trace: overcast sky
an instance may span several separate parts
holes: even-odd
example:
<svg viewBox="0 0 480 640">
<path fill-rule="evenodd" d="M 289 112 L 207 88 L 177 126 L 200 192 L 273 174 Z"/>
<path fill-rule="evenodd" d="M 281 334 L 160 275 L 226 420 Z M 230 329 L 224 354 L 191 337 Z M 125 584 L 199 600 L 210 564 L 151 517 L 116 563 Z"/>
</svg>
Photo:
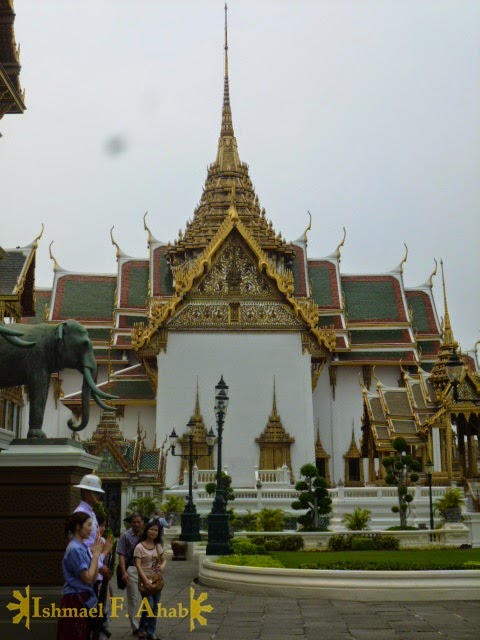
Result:
<svg viewBox="0 0 480 640">
<path fill-rule="evenodd" d="M 268 216 L 287 239 L 298 239 L 308 223 L 307 208 L 314 214 L 309 241 L 309 257 L 330 255 L 348 229 L 341 267 L 345 273 L 384 273 L 399 265 L 407 242 L 409 255 L 404 274 L 406 287 L 426 282 L 436 259 L 444 258 L 450 314 L 456 335 L 466 349 L 480 338 L 479 254 L 480 166 L 480 6 L 479 0 L 318 0 L 266 1 L 230 0 L 229 7 L 230 88 L 234 126 L 241 159 L 249 163 L 251 177 Z M 175 238 L 199 201 L 208 163 L 214 161 L 220 125 L 223 78 L 223 2 L 219 0 L 67 0 L 16 0 L 16 37 L 21 46 L 22 79 L 28 110 L 21 116 L 5 116 L 0 122 L 0 187 L 2 196 L 1 243 L 5 247 L 28 244 L 46 224 L 38 255 L 37 286 L 50 286 L 53 278 L 47 247 L 52 239 L 55 258 L 67 270 L 108 273 L 116 271 L 115 254 L 108 235 L 111 225 L 122 250 L 135 257 L 148 255 L 142 217 L 146 210 L 153 235 L 166 242 Z M 438 314 L 444 314 L 439 277 L 435 279 Z"/>
</svg>

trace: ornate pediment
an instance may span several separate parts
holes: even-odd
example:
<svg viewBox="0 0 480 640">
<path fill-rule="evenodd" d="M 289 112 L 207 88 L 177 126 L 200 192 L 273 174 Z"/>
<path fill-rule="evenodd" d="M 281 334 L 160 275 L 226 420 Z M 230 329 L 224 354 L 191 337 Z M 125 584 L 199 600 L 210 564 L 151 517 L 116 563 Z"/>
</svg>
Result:
<svg viewBox="0 0 480 640">
<path fill-rule="evenodd" d="M 230 298 L 244 298 L 279 299 L 280 295 L 259 271 L 258 262 L 247 248 L 237 233 L 232 233 L 218 254 L 211 268 L 201 281 L 194 287 L 188 295 L 188 299 L 207 298 L 221 299 Z"/>
</svg>

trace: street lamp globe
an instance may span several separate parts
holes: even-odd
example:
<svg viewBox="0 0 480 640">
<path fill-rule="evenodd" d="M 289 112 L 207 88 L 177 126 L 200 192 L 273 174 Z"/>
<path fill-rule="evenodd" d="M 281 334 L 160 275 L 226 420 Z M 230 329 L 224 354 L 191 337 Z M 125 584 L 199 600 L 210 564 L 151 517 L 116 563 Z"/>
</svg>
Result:
<svg viewBox="0 0 480 640">
<path fill-rule="evenodd" d="M 175 429 L 173 429 L 172 432 L 169 437 L 170 446 L 173 448 L 175 448 L 178 444 L 178 437 L 175 431 Z"/>
<path fill-rule="evenodd" d="M 208 447 L 213 447 L 215 443 L 216 437 L 214 432 L 213 431 L 212 426 L 207 434 L 206 439 Z"/>
<path fill-rule="evenodd" d="M 432 461 L 428 460 L 425 465 L 425 471 L 428 476 L 431 476 L 433 473 L 434 469 L 434 465 Z"/>
</svg>

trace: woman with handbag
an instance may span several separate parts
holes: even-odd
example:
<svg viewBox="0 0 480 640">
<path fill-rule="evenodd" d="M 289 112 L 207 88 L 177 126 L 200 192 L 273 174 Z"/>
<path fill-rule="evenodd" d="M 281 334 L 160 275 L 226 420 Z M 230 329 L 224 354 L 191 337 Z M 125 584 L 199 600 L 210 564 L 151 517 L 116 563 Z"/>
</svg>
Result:
<svg viewBox="0 0 480 640">
<path fill-rule="evenodd" d="M 163 586 L 163 572 L 166 565 L 166 561 L 161 544 L 161 536 L 160 527 L 157 521 L 152 521 L 146 525 L 134 551 L 134 558 L 139 577 L 139 588 L 142 598 L 147 598 L 148 602 L 153 613 L 153 617 L 148 615 L 143 606 L 139 627 L 138 637 L 150 640 L 157 640 L 155 636 L 157 616 L 157 606 L 160 601 L 160 597 Z"/>
<path fill-rule="evenodd" d="M 65 578 L 65 583 L 63 587 L 63 595 L 60 608 L 73 610 L 75 614 L 68 617 L 59 617 L 57 625 L 57 640 L 87 640 L 89 632 L 85 610 L 95 607 L 97 600 L 93 587 L 98 571 L 98 560 L 101 553 L 108 554 L 113 546 L 110 537 L 104 543 L 98 537 L 88 550 L 84 541 L 90 538 L 93 526 L 92 520 L 89 514 L 84 512 L 74 512 L 68 519 L 66 526 L 66 535 L 72 536 L 65 553 L 62 564 L 63 574 Z"/>
</svg>

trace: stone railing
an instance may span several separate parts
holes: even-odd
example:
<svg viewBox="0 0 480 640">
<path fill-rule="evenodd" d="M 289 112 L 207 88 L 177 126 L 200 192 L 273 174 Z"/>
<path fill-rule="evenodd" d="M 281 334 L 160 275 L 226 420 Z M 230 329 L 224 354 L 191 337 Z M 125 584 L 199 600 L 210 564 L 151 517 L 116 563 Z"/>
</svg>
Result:
<svg viewBox="0 0 480 640">
<path fill-rule="evenodd" d="M 289 489 L 293 486 L 291 484 L 290 471 L 287 465 L 286 465 L 274 470 L 260 470 L 256 465 L 255 470 L 255 486 L 260 488 L 273 485 L 277 488 L 285 488 Z"/>
<path fill-rule="evenodd" d="M 209 483 L 216 481 L 215 475 L 217 470 L 208 470 L 198 469 L 196 464 L 193 469 L 193 486 L 202 487 Z M 188 470 L 185 470 L 183 476 L 183 486 L 188 488 Z"/>
</svg>

